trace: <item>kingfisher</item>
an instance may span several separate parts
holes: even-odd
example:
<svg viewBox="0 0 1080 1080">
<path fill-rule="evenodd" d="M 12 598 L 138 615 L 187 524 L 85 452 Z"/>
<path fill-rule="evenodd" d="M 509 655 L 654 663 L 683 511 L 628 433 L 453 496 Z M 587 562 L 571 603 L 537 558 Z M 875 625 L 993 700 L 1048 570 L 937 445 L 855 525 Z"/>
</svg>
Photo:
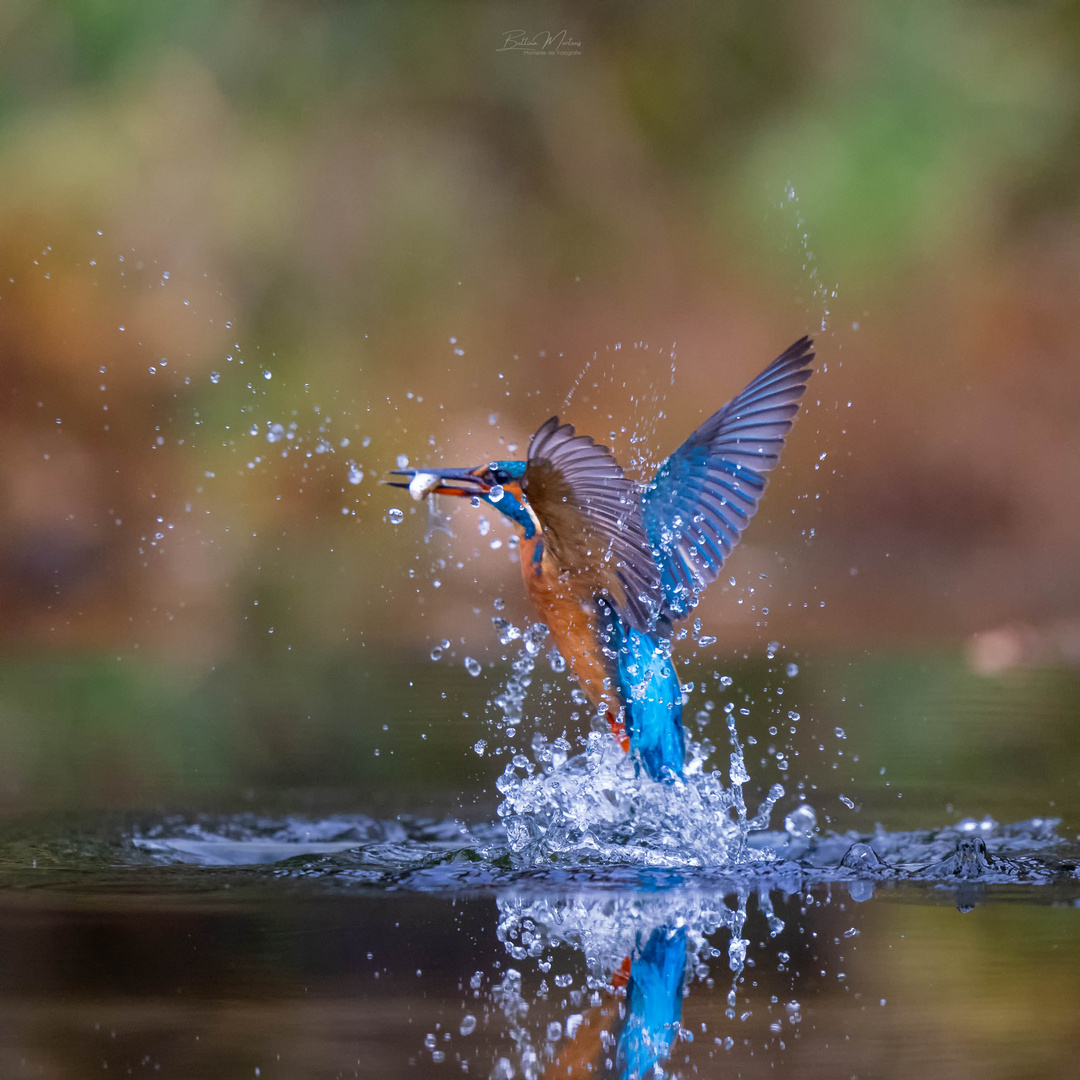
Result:
<svg viewBox="0 0 1080 1080">
<path fill-rule="evenodd" d="M 763 370 L 744 390 L 700 425 L 659 467 L 650 481 L 642 484 L 626 476 L 610 449 L 553 416 L 541 425 L 530 441 L 526 460 L 495 460 L 473 468 L 394 469 L 386 483 L 408 490 L 417 501 L 432 495 L 470 498 L 474 505 L 489 504 L 518 528 L 521 570 L 526 592 L 590 702 L 606 720 L 617 740 L 652 780 L 669 783 L 682 779 L 685 753 L 682 719 L 682 689 L 672 659 L 673 625 L 691 614 L 705 588 L 715 579 L 759 506 L 771 470 L 775 469 L 813 369 L 813 340 L 804 335 Z"/>
<path fill-rule="evenodd" d="M 641 932 L 631 956 L 626 957 L 610 978 L 610 992 L 587 1012 L 544 1077 L 581 1078 L 588 1076 L 627 1080 L 656 1075 L 653 1068 L 668 1058 L 679 1032 L 684 993 L 688 934 L 687 925 L 654 927 L 646 940 Z M 606 1071 L 600 1064 L 607 1061 Z"/>
</svg>

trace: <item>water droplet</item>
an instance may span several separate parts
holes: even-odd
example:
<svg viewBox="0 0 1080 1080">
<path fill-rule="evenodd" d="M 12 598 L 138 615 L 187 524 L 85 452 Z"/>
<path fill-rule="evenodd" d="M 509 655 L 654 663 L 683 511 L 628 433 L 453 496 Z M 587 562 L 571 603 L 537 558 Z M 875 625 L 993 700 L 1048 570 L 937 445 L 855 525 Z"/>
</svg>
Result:
<svg viewBox="0 0 1080 1080">
<path fill-rule="evenodd" d="M 466 655 L 463 662 L 466 669 L 470 676 L 475 677 L 479 676 L 482 670 L 482 666 L 478 660 Z"/>
<path fill-rule="evenodd" d="M 441 645 L 437 645 L 431 650 L 430 657 L 431 661 L 437 661 L 441 659 L 444 651 Z"/>
<path fill-rule="evenodd" d="M 524 636 L 524 643 L 527 654 L 532 657 L 536 657 L 541 650 L 543 643 L 548 636 L 549 630 L 546 624 L 538 622 L 532 624 Z"/>
<path fill-rule="evenodd" d="M 268 442 L 275 443 L 282 440 L 285 435 L 285 430 L 282 424 L 278 423 L 272 423 L 268 429 L 266 437 Z"/>
<path fill-rule="evenodd" d="M 212 371 L 210 375 L 210 379 L 213 384 L 219 383 L 221 377 L 219 372 Z"/>
<path fill-rule="evenodd" d="M 874 849 L 868 844 L 857 842 L 851 846 L 842 858 L 840 865 L 850 869 L 880 868 L 885 865 Z"/>
<path fill-rule="evenodd" d="M 388 512 L 388 517 L 391 523 L 395 525 L 399 524 L 403 521 L 404 515 L 402 511 L 398 508 L 391 508 Z"/>
<path fill-rule="evenodd" d="M 816 814 L 808 804 L 801 804 L 789 813 L 784 820 L 784 828 L 792 839 L 807 839 L 816 827 Z"/>
<path fill-rule="evenodd" d="M 497 484 L 492 487 L 488 493 L 488 499 L 493 503 L 497 504 L 504 497 L 504 489 L 501 485 Z"/>
<path fill-rule="evenodd" d="M 834 730 L 835 736 L 840 739 L 846 739 L 846 733 L 842 727 L 837 726 Z"/>
<path fill-rule="evenodd" d="M 797 676 L 799 672 L 798 664 L 793 663 L 789 663 L 786 668 L 786 673 L 789 678 L 793 678 Z"/>
<path fill-rule="evenodd" d="M 407 455 L 403 454 L 399 454 L 396 459 L 397 468 L 402 469 L 408 468 L 409 464 L 409 459 Z"/>
<path fill-rule="evenodd" d="M 357 465 L 351 461 L 349 463 L 348 480 L 350 484 L 357 485 L 362 482 L 364 475 L 363 470 Z"/>
<path fill-rule="evenodd" d="M 263 376 L 265 380 L 270 380 L 272 377 L 272 373 L 268 370 L 263 371 Z"/>
<path fill-rule="evenodd" d="M 704 647 L 710 646 L 716 643 L 717 639 L 715 636 L 707 635 L 699 637 L 698 642 L 699 646 Z"/>
<path fill-rule="evenodd" d="M 497 617 L 493 617 L 492 621 L 497 633 L 501 645 L 509 645 L 511 641 L 515 640 L 521 637 L 521 631 L 515 626 L 503 618 Z"/>
<path fill-rule="evenodd" d="M 468 1036 L 474 1031 L 477 1025 L 477 1018 L 471 1014 L 466 1014 L 462 1019 L 459 1030 L 462 1036 Z"/>
<path fill-rule="evenodd" d="M 487 745 L 485 740 L 479 739 L 473 746 L 474 752 L 479 756 L 483 756 Z"/>
<path fill-rule="evenodd" d="M 729 774 L 732 785 L 741 785 L 749 782 L 750 777 L 746 769 L 744 761 L 741 752 L 733 751 L 730 756 L 730 767 Z"/>
<path fill-rule="evenodd" d="M 839 799 L 848 809 L 855 810 L 855 805 L 853 801 L 844 794 L 839 795 Z"/>
</svg>

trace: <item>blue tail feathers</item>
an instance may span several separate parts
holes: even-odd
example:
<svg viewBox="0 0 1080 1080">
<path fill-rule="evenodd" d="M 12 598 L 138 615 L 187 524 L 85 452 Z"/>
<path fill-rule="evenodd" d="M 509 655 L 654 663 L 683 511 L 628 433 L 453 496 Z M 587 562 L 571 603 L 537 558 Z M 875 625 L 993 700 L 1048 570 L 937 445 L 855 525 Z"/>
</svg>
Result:
<svg viewBox="0 0 1080 1080">
<path fill-rule="evenodd" d="M 670 782 L 683 777 L 684 742 L 681 715 L 682 698 L 681 687 L 670 656 L 670 646 L 668 640 L 635 629 L 612 617 L 612 645 L 616 650 L 616 672 L 624 709 L 624 722 L 631 741 L 631 750 L 637 752 L 648 776 L 654 780 Z"/>
</svg>

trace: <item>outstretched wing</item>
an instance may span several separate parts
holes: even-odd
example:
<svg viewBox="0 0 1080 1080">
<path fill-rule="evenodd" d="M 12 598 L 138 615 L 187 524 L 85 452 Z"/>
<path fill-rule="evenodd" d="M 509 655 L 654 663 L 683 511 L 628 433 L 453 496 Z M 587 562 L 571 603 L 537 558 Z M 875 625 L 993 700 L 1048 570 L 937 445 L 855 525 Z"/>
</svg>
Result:
<svg viewBox="0 0 1080 1080">
<path fill-rule="evenodd" d="M 812 370 L 813 341 L 804 336 L 773 362 L 735 398 L 707 420 L 661 465 L 642 497 L 643 522 L 661 573 L 662 613 L 675 620 L 688 614 L 696 604 L 700 593 L 716 578 L 724 561 L 737 544 L 767 485 L 766 473 L 775 468 Z"/>
<path fill-rule="evenodd" d="M 631 626 L 646 631 L 652 626 L 661 603 L 658 572 L 642 522 L 638 486 L 626 478 L 610 450 L 553 417 L 542 425 L 531 440 L 522 488 L 542 527 L 544 540 L 557 567 L 589 597 L 608 596 Z"/>
</svg>

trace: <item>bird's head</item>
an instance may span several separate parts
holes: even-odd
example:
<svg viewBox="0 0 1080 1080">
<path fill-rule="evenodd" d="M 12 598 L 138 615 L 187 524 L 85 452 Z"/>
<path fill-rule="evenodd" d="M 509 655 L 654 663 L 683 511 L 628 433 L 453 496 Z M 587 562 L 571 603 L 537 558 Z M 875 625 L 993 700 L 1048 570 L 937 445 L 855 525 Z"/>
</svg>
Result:
<svg viewBox="0 0 1080 1080">
<path fill-rule="evenodd" d="M 485 465 L 471 468 L 429 469 L 401 469 L 392 471 L 384 482 L 388 485 L 408 490 L 413 499 L 420 501 L 432 495 L 471 498 L 475 504 L 482 502 L 487 503 L 524 529 L 526 538 L 531 538 L 540 525 L 535 514 L 531 509 L 523 490 L 527 461 L 492 461 Z"/>
</svg>

